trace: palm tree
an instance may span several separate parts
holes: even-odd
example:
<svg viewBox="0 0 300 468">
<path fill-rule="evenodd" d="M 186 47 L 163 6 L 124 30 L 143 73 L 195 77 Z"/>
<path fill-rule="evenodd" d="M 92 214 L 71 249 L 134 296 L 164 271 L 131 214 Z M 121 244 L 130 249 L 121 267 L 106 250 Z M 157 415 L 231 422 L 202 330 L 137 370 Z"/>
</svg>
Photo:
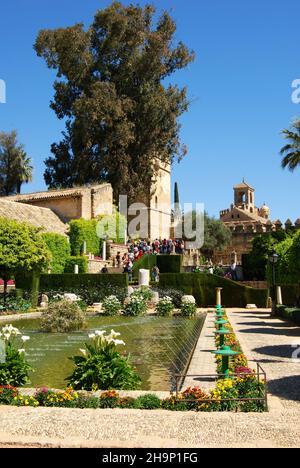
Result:
<svg viewBox="0 0 300 468">
<path fill-rule="evenodd" d="M 22 184 L 26 183 L 26 184 L 32 181 L 32 177 L 33 167 L 31 164 L 32 161 L 30 157 L 28 157 L 25 151 L 21 151 L 19 155 L 19 159 L 17 163 L 18 168 L 17 166 L 16 188 L 17 194 L 21 194 L 21 188 Z"/>
<path fill-rule="evenodd" d="M 13 131 L 9 133 L 0 132 L 0 195 L 7 196 L 20 193 L 22 184 L 30 182 L 32 179 L 33 168 L 31 164 L 31 158 L 27 156 L 23 145 L 18 143 L 17 138 L 17 131 Z"/>
<path fill-rule="evenodd" d="M 283 156 L 282 163 L 282 168 L 288 167 L 289 170 L 293 172 L 296 168 L 296 167 L 300 165 L 300 119 L 296 119 L 294 123 L 291 125 L 291 129 L 287 129 L 283 130 L 282 134 L 284 135 L 285 139 L 289 140 L 290 143 L 283 147 L 280 152 L 281 156 Z"/>
</svg>

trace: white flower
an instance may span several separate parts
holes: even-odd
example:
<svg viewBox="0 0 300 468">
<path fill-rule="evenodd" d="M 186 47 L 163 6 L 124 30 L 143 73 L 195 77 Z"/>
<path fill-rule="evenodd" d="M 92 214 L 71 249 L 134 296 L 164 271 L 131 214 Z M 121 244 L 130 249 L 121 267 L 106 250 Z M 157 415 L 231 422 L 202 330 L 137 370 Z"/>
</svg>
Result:
<svg viewBox="0 0 300 468">
<path fill-rule="evenodd" d="M 80 349 L 79 351 L 85 356 L 87 356 L 87 351 L 84 349 Z"/>
<path fill-rule="evenodd" d="M 116 332 L 113 330 L 111 330 L 109 337 L 110 338 L 112 338 L 113 339 L 118 337 L 122 335 L 121 334 Z"/>
<path fill-rule="evenodd" d="M 18 350 L 19 354 L 25 354 L 25 349 L 20 349 Z"/>
<path fill-rule="evenodd" d="M 11 334 L 9 333 L 4 333 L 4 339 L 7 341 L 9 341 L 11 337 Z"/>
<path fill-rule="evenodd" d="M 90 334 L 88 335 L 89 339 L 90 339 L 94 340 L 96 337 L 96 335 L 94 334 Z"/>
<path fill-rule="evenodd" d="M 30 337 L 28 336 L 22 336 L 21 339 L 23 342 L 24 343 L 25 343 L 30 340 Z"/>
<path fill-rule="evenodd" d="M 98 337 L 103 337 L 106 333 L 106 331 L 95 331 L 95 335 Z"/>
<path fill-rule="evenodd" d="M 125 346 L 125 342 L 122 340 L 113 340 L 113 341 L 117 347 L 119 345 Z"/>
</svg>

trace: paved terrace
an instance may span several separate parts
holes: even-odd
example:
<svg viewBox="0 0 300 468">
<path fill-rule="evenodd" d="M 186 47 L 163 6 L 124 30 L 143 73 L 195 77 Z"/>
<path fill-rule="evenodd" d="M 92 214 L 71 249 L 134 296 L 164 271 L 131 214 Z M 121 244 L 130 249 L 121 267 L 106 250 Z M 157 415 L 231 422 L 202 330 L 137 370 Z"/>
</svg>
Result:
<svg viewBox="0 0 300 468">
<path fill-rule="evenodd" d="M 270 317 L 268 311 L 244 311 L 230 310 L 228 313 L 244 349 L 251 363 L 260 362 L 265 369 L 270 380 L 269 385 L 271 396 L 269 413 L 261 414 L 211 413 L 174 413 L 161 411 L 107 410 L 75 410 L 42 408 L 38 409 L 6 407 L 0 407 L 0 446 L 44 446 L 79 447 L 83 446 L 106 447 L 271 447 L 300 447 L 300 361 L 292 362 L 291 355 L 295 349 L 290 346 L 300 341 L 300 328 Z"/>
</svg>

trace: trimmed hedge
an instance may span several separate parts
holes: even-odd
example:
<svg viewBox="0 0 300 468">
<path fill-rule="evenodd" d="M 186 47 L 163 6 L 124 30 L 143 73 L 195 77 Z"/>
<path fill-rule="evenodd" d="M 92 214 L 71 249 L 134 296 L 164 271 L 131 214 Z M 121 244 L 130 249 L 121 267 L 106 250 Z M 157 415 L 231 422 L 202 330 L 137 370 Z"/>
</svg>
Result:
<svg viewBox="0 0 300 468">
<path fill-rule="evenodd" d="M 50 290 L 74 288 L 87 287 L 104 287 L 107 285 L 112 285 L 124 288 L 128 287 L 128 275 L 122 274 L 109 274 L 105 275 L 101 274 L 66 274 L 60 275 L 51 274 L 47 275 L 41 275 L 40 282 L 40 290 Z"/>
<path fill-rule="evenodd" d="M 292 307 L 300 305 L 300 285 L 296 284 L 286 284 L 288 285 L 283 285 L 281 286 L 282 292 L 282 297 L 283 303 L 287 306 L 292 306 Z"/>
<path fill-rule="evenodd" d="M 182 256 L 180 255 L 161 255 L 157 256 L 157 265 L 159 269 L 161 274 L 168 273 L 181 273 L 182 267 Z"/>
<path fill-rule="evenodd" d="M 138 278 L 139 274 L 139 270 L 143 269 L 150 270 L 150 272 L 155 265 L 156 267 L 157 261 L 157 255 L 145 255 L 133 264 L 133 274 L 134 278 Z"/>
<path fill-rule="evenodd" d="M 133 268 L 133 276 L 138 279 L 139 270 L 144 269 L 152 270 L 153 267 L 157 265 L 161 273 L 180 273 L 182 269 L 182 255 L 149 255 L 145 254 L 144 256 L 140 258 L 137 262 L 134 263 Z"/>
<path fill-rule="evenodd" d="M 55 233 L 43 233 L 42 236 L 50 252 L 51 252 L 52 258 L 50 265 L 51 271 L 54 274 L 59 274 L 64 272 L 66 263 L 70 256 L 70 245 L 67 238 L 65 236 Z"/>
<path fill-rule="evenodd" d="M 41 275 L 40 291 L 48 295 L 51 300 L 56 294 L 73 293 L 79 296 L 87 305 L 91 305 L 94 303 L 103 301 L 105 297 L 112 295 L 117 296 L 120 301 L 123 301 L 127 295 L 128 289 L 128 275 L 122 274 L 66 274 L 62 275 Z"/>
<path fill-rule="evenodd" d="M 278 306 L 277 309 L 277 315 L 282 318 L 286 319 L 300 325 L 300 308 L 290 308 L 286 306 L 282 305 L 284 306 Z"/>
<path fill-rule="evenodd" d="M 222 302 L 225 307 L 239 307 L 243 308 L 248 304 L 256 304 L 257 307 L 266 308 L 270 291 L 266 289 L 256 289 L 242 285 L 236 282 L 210 274 L 200 273 L 183 273 L 179 274 L 161 274 L 159 288 L 171 288 L 179 290 L 185 294 L 194 296 L 198 306 L 203 307 L 212 306 L 216 300 L 216 287 L 223 287 L 222 296 Z"/>
<path fill-rule="evenodd" d="M 78 265 L 80 274 L 83 274 L 88 272 L 88 261 L 86 257 L 81 256 L 79 257 L 71 257 L 66 261 L 64 273 L 74 273 L 75 267 L 75 265 Z"/>
</svg>

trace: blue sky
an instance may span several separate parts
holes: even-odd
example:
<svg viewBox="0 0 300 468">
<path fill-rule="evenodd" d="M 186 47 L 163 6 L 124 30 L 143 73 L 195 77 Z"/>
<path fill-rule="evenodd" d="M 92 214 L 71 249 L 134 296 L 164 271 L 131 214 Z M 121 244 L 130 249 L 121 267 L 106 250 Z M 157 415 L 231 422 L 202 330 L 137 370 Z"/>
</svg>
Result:
<svg viewBox="0 0 300 468">
<path fill-rule="evenodd" d="M 189 149 L 189 154 L 180 165 L 175 165 L 173 172 L 173 182 L 178 181 L 182 202 L 204 202 L 208 212 L 217 216 L 220 210 L 228 207 L 232 201 L 232 186 L 243 178 L 256 188 L 256 203 L 260 206 L 264 201 L 271 207 L 273 219 L 281 218 L 284 222 L 289 216 L 294 222 L 300 215 L 299 197 L 300 193 L 300 169 L 293 174 L 280 168 L 279 148 L 284 144 L 280 132 L 295 117 L 300 115 L 300 104 L 294 104 L 291 99 L 293 80 L 300 79 L 300 30 L 299 26 L 300 4 L 298 0 L 253 0 L 249 1 L 231 0 L 153 0 L 154 4 L 159 11 L 165 9 L 171 12 L 178 24 L 177 39 L 182 40 L 197 53 L 196 62 L 174 76 L 173 81 L 188 86 L 192 104 L 189 111 L 182 119 L 182 139 Z M 33 183 L 23 188 L 24 193 L 44 189 L 43 173 L 44 169 L 43 160 L 49 155 L 51 143 L 59 140 L 63 126 L 48 105 L 53 94 L 52 86 L 54 75 L 36 55 L 32 46 L 39 29 L 62 27 L 79 22 L 90 23 L 96 10 L 108 5 L 111 1 L 101 0 L 10 0 L 2 0 L 0 8 L 0 79 L 5 80 L 7 87 L 7 104 L 0 104 L 0 129 L 6 131 L 17 129 L 21 140 L 25 145 L 28 154 L 33 158 L 35 169 Z"/>
</svg>

